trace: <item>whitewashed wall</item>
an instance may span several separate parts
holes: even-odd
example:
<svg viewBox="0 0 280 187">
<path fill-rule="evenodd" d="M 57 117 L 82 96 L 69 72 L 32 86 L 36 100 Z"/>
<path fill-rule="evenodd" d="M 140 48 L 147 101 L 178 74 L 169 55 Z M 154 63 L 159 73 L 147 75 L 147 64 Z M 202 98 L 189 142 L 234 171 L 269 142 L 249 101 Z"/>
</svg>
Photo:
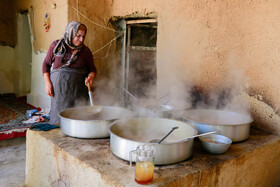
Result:
<svg viewBox="0 0 280 187">
<path fill-rule="evenodd" d="M 42 52 L 38 53 L 35 53 L 33 50 L 32 55 L 32 65 L 31 84 L 31 90 L 30 94 L 27 95 L 27 102 L 34 106 L 44 108 L 50 108 L 50 98 L 45 92 L 45 86 L 43 77 L 42 72 L 42 66 L 46 53 Z"/>
</svg>

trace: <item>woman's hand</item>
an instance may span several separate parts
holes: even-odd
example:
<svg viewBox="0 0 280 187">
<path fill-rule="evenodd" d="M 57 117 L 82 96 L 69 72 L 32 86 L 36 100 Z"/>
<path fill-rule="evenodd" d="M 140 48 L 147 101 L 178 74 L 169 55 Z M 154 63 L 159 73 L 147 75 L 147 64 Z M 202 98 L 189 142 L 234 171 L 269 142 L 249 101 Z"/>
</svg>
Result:
<svg viewBox="0 0 280 187">
<path fill-rule="evenodd" d="M 48 95 L 52 97 L 54 97 L 53 90 L 53 86 L 50 79 L 50 74 L 48 73 L 44 73 L 45 87 L 45 91 L 47 94 Z"/>
<path fill-rule="evenodd" d="M 47 94 L 48 95 L 52 97 L 54 97 L 53 92 L 53 86 L 51 82 L 47 84 L 45 84 L 45 91 Z"/>
<path fill-rule="evenodd" d="M 90 86 L 92 86 L 95 75 L 95 74 L 96 73 L 92 72 L 88 75 L 89 76 L 85 78 L 85 84 L 87 87 L 88 82 Z"/>
</svg>

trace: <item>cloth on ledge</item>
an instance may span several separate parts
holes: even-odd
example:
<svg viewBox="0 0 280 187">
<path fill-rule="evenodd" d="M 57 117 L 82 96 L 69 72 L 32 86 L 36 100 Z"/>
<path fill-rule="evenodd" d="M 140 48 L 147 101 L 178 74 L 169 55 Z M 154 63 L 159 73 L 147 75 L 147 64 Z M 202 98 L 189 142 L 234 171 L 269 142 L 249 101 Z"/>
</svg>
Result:
<svg viewBox="0 0 280 187">
<path fill-rule="evenodd" d="M 53 129 L 58 128 L 60 127 L 56 125 L 52 125 L 48 123 L 38 123 L 34 125 L 29 129 L 37 131 L 47 131 Z"/>
<path fill-rule="evenodd" d="M 37 108 L 16 97 L 15 94 L 0 94 L 0 140 L 9 139 L 13 138 L 18 137 L 26 136 L 26 132 L 31 126 L 31 124 L 26 124 L 21 121 L 26 120 L 26 112 L 27 110 L 36 109 L 39 111 L 42 109 L 38 108 Z"/>
</svg>

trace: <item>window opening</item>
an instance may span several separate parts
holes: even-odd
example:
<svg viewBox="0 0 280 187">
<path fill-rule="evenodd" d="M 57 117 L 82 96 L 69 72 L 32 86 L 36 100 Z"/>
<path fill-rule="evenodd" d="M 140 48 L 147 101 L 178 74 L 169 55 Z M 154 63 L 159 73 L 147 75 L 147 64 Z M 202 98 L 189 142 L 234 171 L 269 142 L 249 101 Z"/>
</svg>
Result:
<svg viewBox="0 0 280 187">
<path fill-rule="evenodd" d="M 126 30 L 124 34 L 122 50 L 122 74 L 123 78 L 122 80 L 121 87 L 129 91 L 131 94 L 140 99 L 143 98 L 148 97 L 150 90 L 156 86 L 157 77 L 156 58 L 157 29 L 157 23 L 156 19 L 128 19 L 124 21 Z M 123 92 L 122 96 L 125 104 L 127 104 L 131 99 L 127 93 Z"/>
</svg>

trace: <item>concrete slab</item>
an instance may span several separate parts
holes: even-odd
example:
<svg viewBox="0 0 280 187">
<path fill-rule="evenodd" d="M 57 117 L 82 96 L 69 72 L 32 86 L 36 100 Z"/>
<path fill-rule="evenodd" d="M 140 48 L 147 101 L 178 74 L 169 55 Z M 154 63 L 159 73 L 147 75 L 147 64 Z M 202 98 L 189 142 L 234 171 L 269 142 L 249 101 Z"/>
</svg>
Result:
<svg viewBox="0 0 280 187">
<path fill-rule="evenodd" d="M 25 136 L 20 138 L 15 138 L 7 140 L 1 140 L 0 143 L 0 186 L 11 187 L 20 187 L 25 186 L 25 168 L 26 150 L 26 146 L 25 142 L 26 140 Z"/>
<path fill-rule="evenodd" d="M 111 153 L 109 143 L 109 139 L 79 139 L 66 136 L 61 133 L 60 128 L 45 132 L 28 130 L 27 135 L 27 139 L 26 182 L 27 186 L 139 186 L 134 181 L 134 167 L 130 167 L 128 162 L 118 158 Z M 251 134 L 249 139 L 243 142 L 233 144 L 229 150 L 224 154 L 220 155 L 212 155 L 203 151 L 198 141 L 195 141 L 193 156 L 185 161 L 175 164 L 163 166 L 156 166 L 153 184 L 146 186 L 250 186 L 280 186 L 280 136 L 268 134 L 255 129 L 251 129 Z"/>
</svg>

